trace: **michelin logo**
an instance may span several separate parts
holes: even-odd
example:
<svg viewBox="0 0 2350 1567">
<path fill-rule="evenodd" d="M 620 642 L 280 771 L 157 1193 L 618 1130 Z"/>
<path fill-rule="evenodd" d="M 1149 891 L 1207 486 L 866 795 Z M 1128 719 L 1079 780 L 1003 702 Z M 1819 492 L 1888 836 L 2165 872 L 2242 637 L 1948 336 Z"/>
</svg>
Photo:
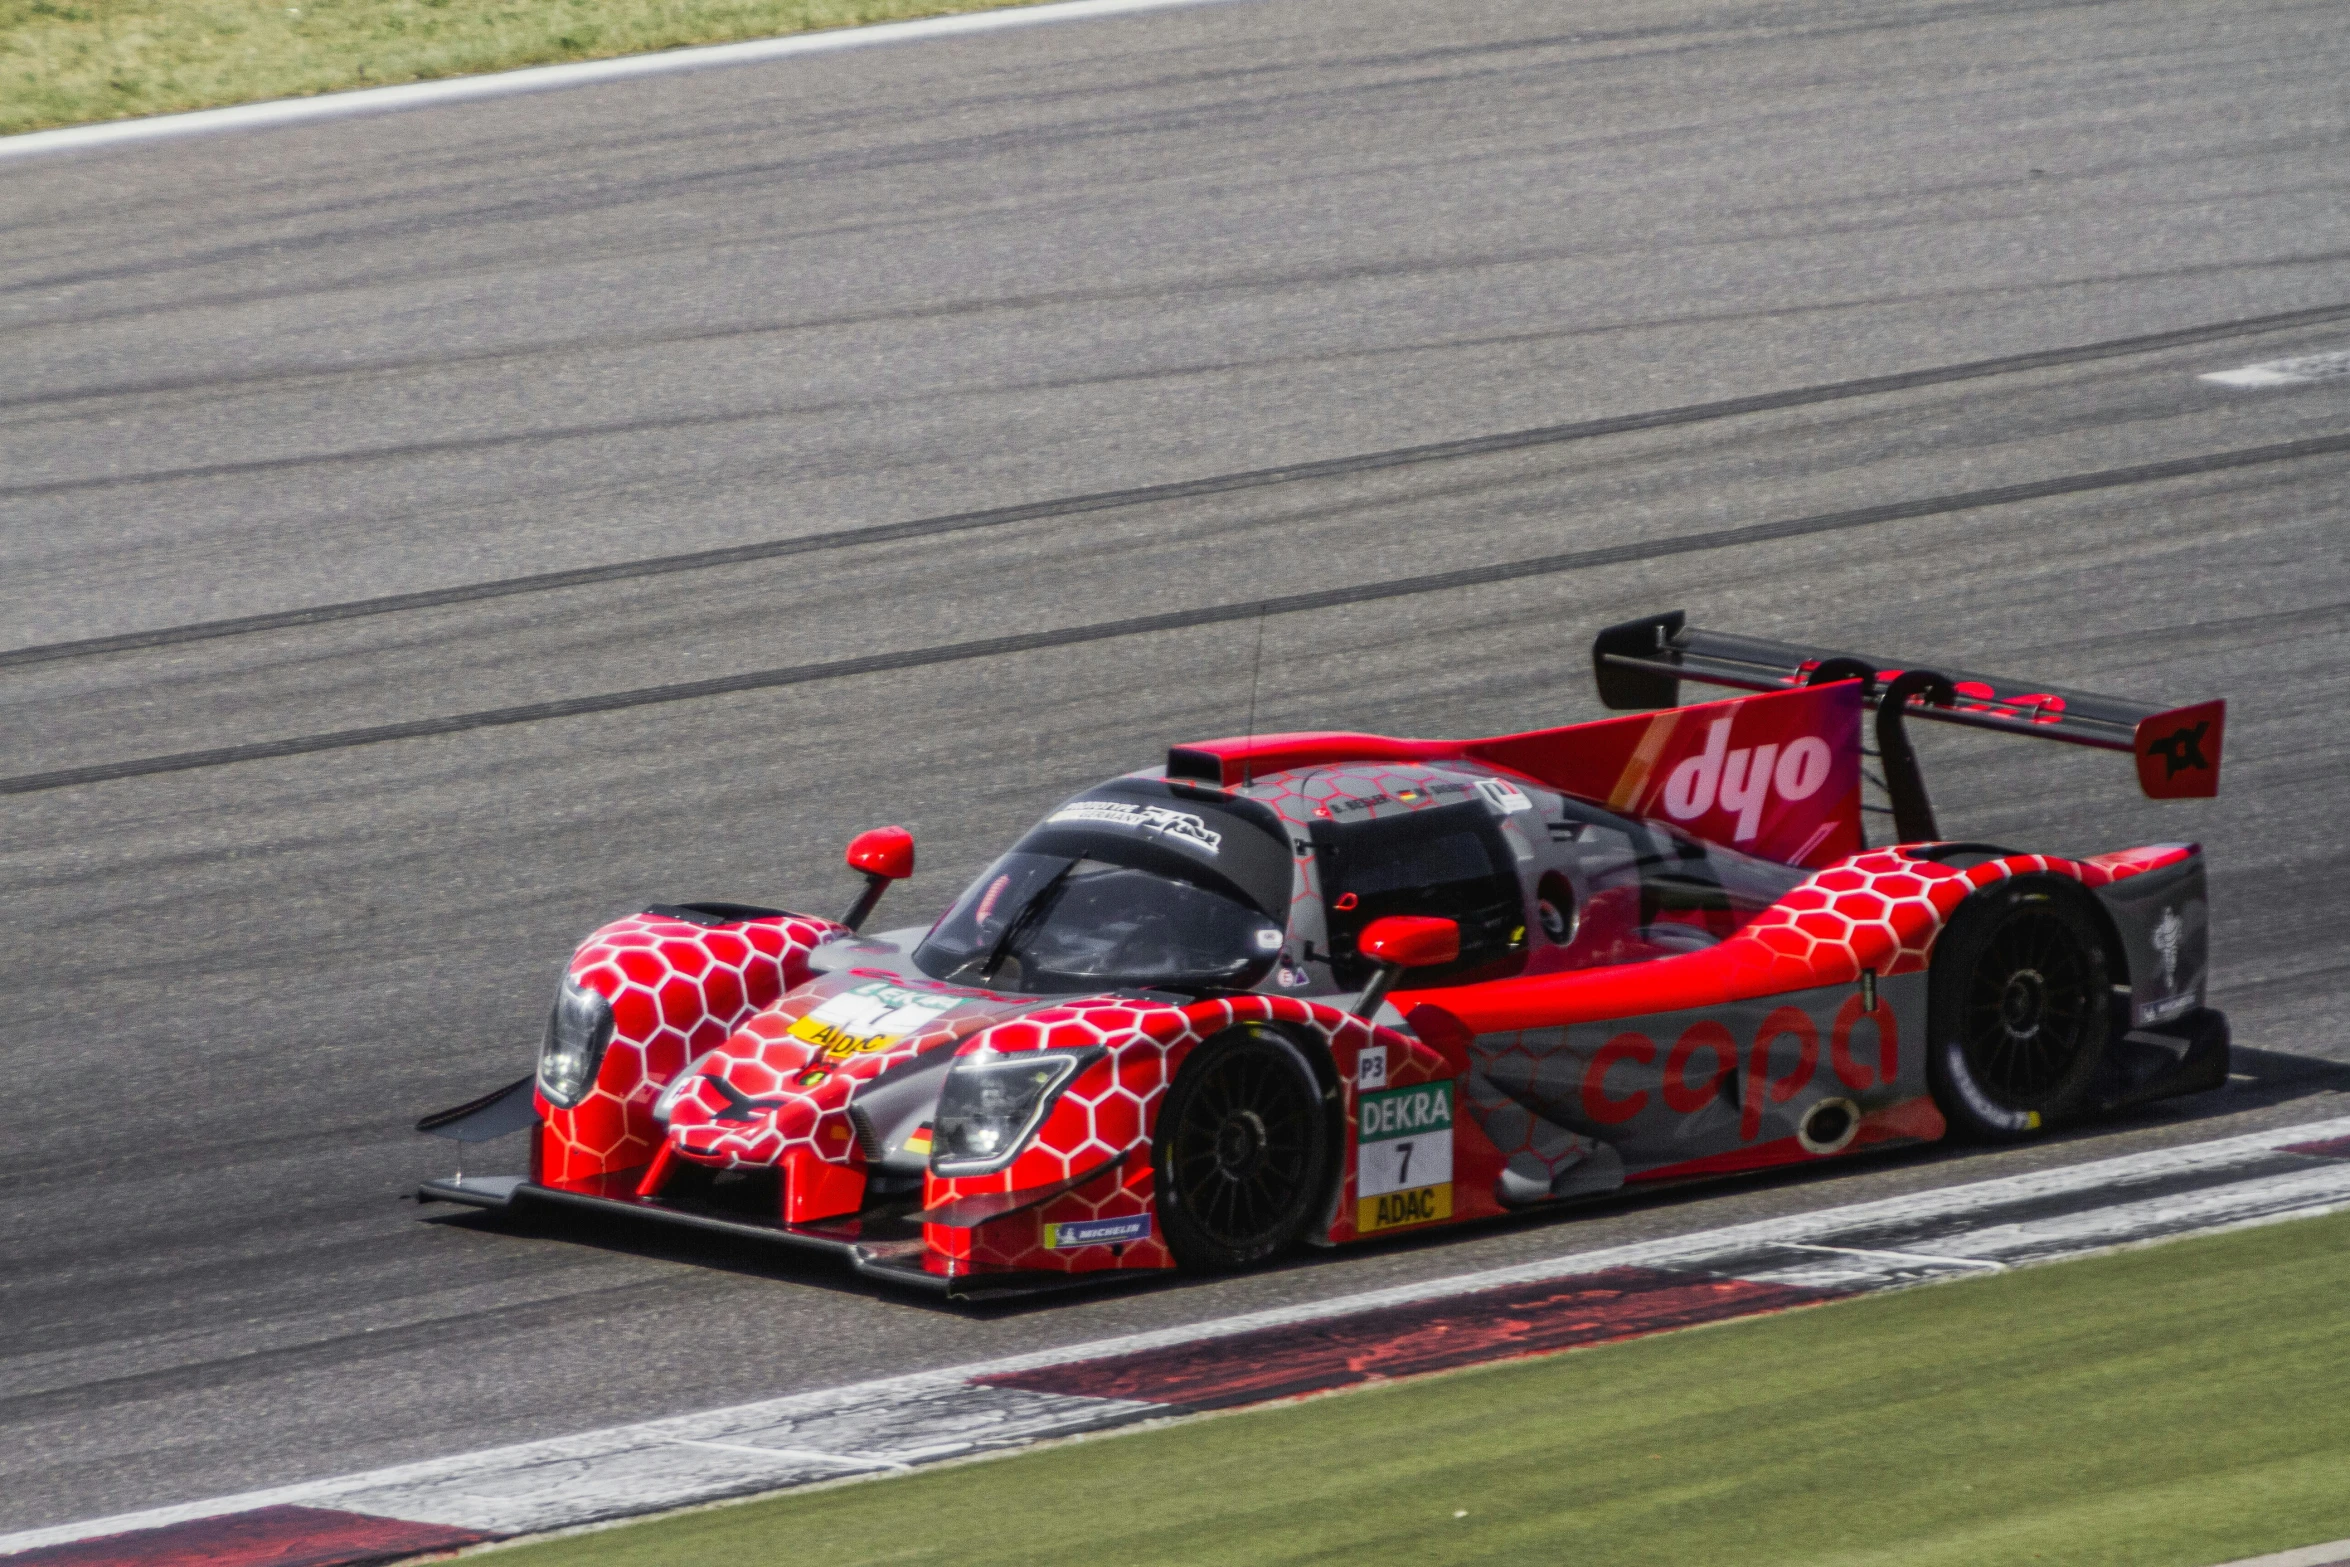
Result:
<svg viewBox="0 0 2350 1567">
<path fill-rule="evenodd" d="M 1200 816 L 1160 806 L 1105 800 L 1089 800 L 1067 804 L 1046 819 L 1046 825 L 1089 824 L 1114 826 L 1149 832 L 1188 844 L 1211 855 L 1219 852 L 1222 834 L 1208 828 Z"/>
<path fill-rule="evenodd" d="M 1151 1222 L 1148 1214 L 1124 1217 L 1047 1223 L 1042 1226 L 1044 1246 L 1048 1249 L 1065 1249 L 1090 1245 L 1117 1244 L 1146 1239 L 1150 1234 Z"/>
</svg>

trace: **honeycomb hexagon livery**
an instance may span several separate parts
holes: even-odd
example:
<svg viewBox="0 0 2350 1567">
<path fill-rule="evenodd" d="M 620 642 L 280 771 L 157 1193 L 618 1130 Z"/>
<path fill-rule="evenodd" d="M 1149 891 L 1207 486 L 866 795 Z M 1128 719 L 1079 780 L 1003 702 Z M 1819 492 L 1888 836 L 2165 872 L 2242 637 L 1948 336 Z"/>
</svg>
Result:
<svg viewBox="0 0 2350 1567">
<path fill-rule="evenodd" d="M 534 1077 L 420 1125 L 465 1140 L 528 1129 L 531 1174 L 427 1181 L 420 1196 L 495 1209 L 547 1204 L 669 1221 L 835 1252 L 867 1274 L 954 1294 L 1016 1293 L 1112 1271 L 1248 1267 L 1298 1244 L 1341 1245 L 1651 1184 L 1837 1158 L 1951 1134 L 2007 1139 L 2225 1080 L 2226 1021 L 2204 1004 L 2208 922 L 2201 851 L 2181 842 L 2073 858 L 1950 839 L 1941 832 L 1904 726 L 1931 720 L 2166 758 L 2185 719 L 2203 769 L 2187 798 L 2216 789 L 2222 704 L 2167 710 L 2031 683 L 1697 630 L 1675 613 L 1606 629 L 1592 651 L 1603 699 L 1629 716 L 1462 742 L 1318 732 L 1196 743 L 1055 806 L 927 926 L 861 929 L 913 848 L 899 828 L 863 836 L 848 857 L 868 885 L 840 921 L 719 902 L 660 906 L 599 929 L 570 958 Z M 1862 728 L 1872 714 L 1897 840 L 1866 846 Z M 1740 687 L 1728 700 L 1679 705 L 1687 678 Z"/>
</svg>

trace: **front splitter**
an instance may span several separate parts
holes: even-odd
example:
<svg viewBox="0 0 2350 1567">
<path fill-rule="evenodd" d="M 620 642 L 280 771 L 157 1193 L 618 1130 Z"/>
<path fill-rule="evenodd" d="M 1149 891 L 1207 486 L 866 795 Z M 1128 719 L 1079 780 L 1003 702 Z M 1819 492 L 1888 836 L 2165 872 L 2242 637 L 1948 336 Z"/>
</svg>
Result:
<svg viewBox="0 0 2350 1567">
<path fill-rule="evenodd" d="M 1120 1276 L 1113 1273 L 984 1272 L 957 1274 L 932 1270 L 929 1249 L 918 1237 L 864 1235 L 868 1228 L 904 1228 L 895 1215 L 850 1216 L 826 1225 L 800 1225 L 684 1209 L 649 1198 L 607 1196 L 542 1185 L 518 1176 L 457 1176 L 422 1182 L 415 1192 L 418 1202 L 448 1202 L 491 1212 L 507 1212 L 530 1205 L 623 1218 L 824 1253 L 848 1261 L 860 1275 L 962 1301 L 1010 1298 L 1078 1288 Z"/>
</svg>

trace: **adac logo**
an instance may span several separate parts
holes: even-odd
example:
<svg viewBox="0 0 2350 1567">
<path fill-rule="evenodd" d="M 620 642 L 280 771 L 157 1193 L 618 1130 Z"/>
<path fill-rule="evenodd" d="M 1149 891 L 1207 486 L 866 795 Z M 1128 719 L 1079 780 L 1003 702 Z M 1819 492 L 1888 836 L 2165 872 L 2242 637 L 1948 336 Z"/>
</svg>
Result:
<svg viewBox="0 0 2350 1567">
<path fill-rule="evenodd" d="M 1450 1182 L 1370 1197 L 1361 1202 L 1357 1228 L 1366 1233 L 1449 1218 L 1452 1211 Z"/>
<path fill-rule="evenodd" d="M 2166 781 L 2189 769 L 2208 770 L 2211 764 L 2201 749 L 2202 742 L 2210 727 L 2210 720 L 2205 720 L 2190 726 L 2183 725 L 2171 734 L 2146 743 L 2146 753 L 2164 760 Z"/>
<path fill-rule="evenodd" d="M 1806 735 L 1785 743 L 1731 748 L 1729 742 L 1734 719 L 1726 717 L 1711 722 L 1703 752 L 1680 761 L 1668 776 L 1662 798 L 1665 813 L 1676 821 L 1691 822 L 1718 808 L 1737 817 L 1732 841 L 1745 842 L 1758 836 L 1765 806 L 1773 795 L 1790 804 L 1809 798 L 1825 785 L 1833 770 L 1834 756 L 1826 740 Z"/>
<path fill-rule="evenodd" d="M 878 1053 L 933 1025 L 939 1017 L 962 1003 L 959 995 L 907 988 L 884 981 L 871 981 L 831 996 L 789 1026 L 787 1037 L 815 1046 L 822 1059 L 808 1064 L 811 1071 L 826 1063 L 839 1063 L 855 1055 Z"/>
</svg>

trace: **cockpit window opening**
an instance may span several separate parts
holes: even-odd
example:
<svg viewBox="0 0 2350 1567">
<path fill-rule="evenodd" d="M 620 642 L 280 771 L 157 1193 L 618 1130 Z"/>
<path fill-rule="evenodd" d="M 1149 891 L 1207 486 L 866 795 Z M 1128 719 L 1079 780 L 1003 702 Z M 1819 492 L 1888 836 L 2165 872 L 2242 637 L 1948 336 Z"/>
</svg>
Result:
<svg viewBox="0 0 2350 1567">
<path fill-rule="evenodd" d="M 1313 826 L 1316 857 L 1320 864 L 1333 975 L 1342 989 L 1357 989 L 1369 980 L 1373 968 L 1356 950 L 1360 933 L 1371 921 L 1394 913 L 1452 918 L 1460 928 L 1461 956 L 1454 964 L 1410 971 L 1398 983 L 1399 990 L 1465 983 L 1503 977 L 1523 966 L 1526 933 L 1523 899 L 1513 857 L 1483 801 L 1471 801 L 1395 816 L 1342 824 L 1318 821 Z"/>
<path fill-rule="evenodd" d="M 1263 982 L 1282 953 L 1293 872 L 1286 838 L 1271 812 L 1250 802 L 1180 795 L 1154 780 L 1127 779 L 1065 803 L 978 878 L 915 950 L 914 963 L 933 978 L 1043 995 L 1143 986 L 1188 991 L 1245 990 Z"/>
</svg>

